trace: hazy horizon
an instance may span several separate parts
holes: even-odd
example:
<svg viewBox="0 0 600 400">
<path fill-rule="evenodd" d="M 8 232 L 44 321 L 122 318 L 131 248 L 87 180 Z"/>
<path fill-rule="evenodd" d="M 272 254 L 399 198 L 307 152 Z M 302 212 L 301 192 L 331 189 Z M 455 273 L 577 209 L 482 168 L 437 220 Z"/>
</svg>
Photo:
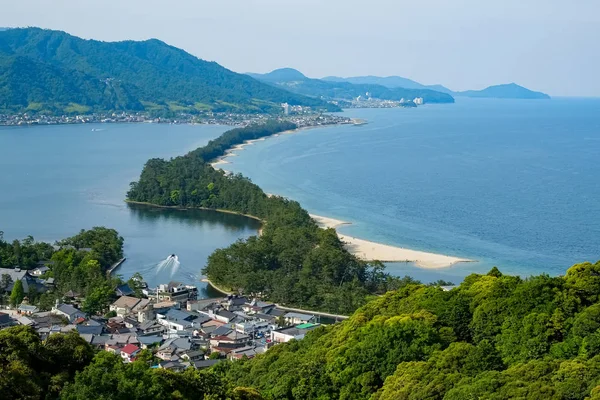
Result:
<svg viewBox="0 0 600 400">
<path fill-rule="evenodd" d="M 455 90 L 481 89 L 491 85 L 515 82 L 530 89 L 556 96 L 600 96 L 600 84 L 595 67 L 600 61 L 596 40 L 600 35 L 600 4 L 589 0 L 568 4 L 554 0 L 507 1 L 495 4 L 483 4 L 474 0 L 460 0 L 452 3 L 439 0 L 417 3 L 403 1 L 373 0 L 368 5 L 356 0 L 320 2 L 316 0 L 307 0 L 300 4 L 286 5 L 276 0 L 233 0 L 202 5 L 188 0 L 179 2 L 176 7 L 157 0 L 103 1 L 76 2 L 71 0 L 21 0 L 4 4 L 0 22 L 1 27 L 38 26 L 42 28 L 61 30 L 80 37 L 107 41 L 157 39 L 183 49 L 200 58 L 216 62 L 236 72 L 268 72 L 276 68 L 289 67 L 297 69 L 310 77 L 375 75 L 380 76 L 401 76 L 426 84 L 441 84 Z"/>
</svg>

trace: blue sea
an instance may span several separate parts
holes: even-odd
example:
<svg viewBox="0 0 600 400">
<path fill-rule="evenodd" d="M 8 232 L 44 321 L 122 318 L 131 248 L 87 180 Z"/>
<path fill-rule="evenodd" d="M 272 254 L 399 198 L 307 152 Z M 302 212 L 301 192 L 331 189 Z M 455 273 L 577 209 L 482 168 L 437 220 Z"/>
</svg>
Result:
<svg viewBox="0 0 600 400">
<path fill-rule="evenodd" d="M 545 273 L 560 276 L 574 263 L 600 260 L 600 99 L 560 98 L 549 100 L 458 99 L 454 105 L 427 105 L 414 109 L 358 109 L 345 112 L 347 116 L 367 120 L 368 124 L 360 126 L 341 126 L 307 130 L 268 139 L 247 147 L 229 160 L 227 168 L 245 174 L 265 190 L 297 200 L 312 213 L 353 222 L 340 230 L 344 233 L 369 240 L 421 250 L 469 258 L 479 261 L 434 271 L 402 263 L 388 264 L 388 271 L 401 275 L 407 274 L 426 281 L 440 278 L 457 282 L 471 272 L 485 272 L 496 265 L 505 273 L 527 275 Z"/>
</svg>

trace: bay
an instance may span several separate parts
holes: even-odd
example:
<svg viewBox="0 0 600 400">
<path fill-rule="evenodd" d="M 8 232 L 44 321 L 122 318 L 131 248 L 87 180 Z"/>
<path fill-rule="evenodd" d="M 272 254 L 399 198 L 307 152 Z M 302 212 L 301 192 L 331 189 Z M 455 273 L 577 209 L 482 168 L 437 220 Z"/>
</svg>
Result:
<svg viewBox="0 0 600 400">
<path fill-rule="evenodd" d="M 455 105 L 428 105 L 413 109 L 364 109 L 347 111 L 344 115 L 367 120 L 368 124 L 361 126 L 341 126 L 301 131 L 295 134 L 281 135 L 246 147 L 234 157 L 229 157 L 226 169 L 243 173 L 268 192 L 275 193 L 297 200 L 310 212 L 351 222 L 340 230 L 346 234 L 374 241 L 421 250 L 470 258 L 479 261 L 437 270 L 425 270 L 410 264 L 388 264 L 388 270 L 399 275 L 407 274 L 428 281 L 442 278 L 457 282 L 471 272 L 484 273 L 496 264 L 503 272 L 525 276 L 538 273 L 562 274 L 574 263 L 600 260 L 600 165 L 597 160 L 600 149 L 600 99 L 559 98 L 548 101 L 473 99 L 459 99 Z"/>
<path fill-rule="evenodd" d="M 145 162 L 152 157 L 168 158 L 180 155 L 205 144 L 229 128 L 224 126 L 148 124 L 87 124 L 73 125 L 22 127 L 1 127 L 0 132 L 0 226 L 6 240 L 21 239 L 31 234 L 35 239 L 52 242 L 75 234 L 81 229 L 103 226 L 116 229 L 125 239 L 125 255 L 128 259 L 116 272 L 126 278 L 140 271 L 151 286 L 174 280 L 198 285 L 205 297 L 211 294 L 206 291 L 206 285 L 198 280 L 201 270 L 210 254 L 217 248 L 225 247 L 239 239 L 256 234 L 259 222 L 245 217 L 208 211 L 187 211 L 158 209 L 141 206 L 129 206 L 124 203 L 125 195 L 131 181 L 137 180 Z M 156 265 L 172 253 L 177 254 L 181 264 L 178 270 L 157 271 Z"/>
</svg>

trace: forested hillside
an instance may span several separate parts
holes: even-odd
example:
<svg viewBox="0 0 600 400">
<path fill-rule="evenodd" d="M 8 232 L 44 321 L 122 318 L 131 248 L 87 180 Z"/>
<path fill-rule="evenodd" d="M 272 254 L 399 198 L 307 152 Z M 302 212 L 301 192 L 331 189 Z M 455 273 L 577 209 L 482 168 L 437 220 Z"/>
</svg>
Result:
<svg viewBox="0 0 600 400">
<path fill-rule="evenodd" d="M 90 346 L 76 334 L 57 334 L 42 342 L 31 327 L 16 327 L 0 331 L 0 387 L 5 399 L 97 399 L 198 399 L 359 399 L 372 400 L 445 399 L 450 400 L 481 399 L 600 400 L 600 262 L 576 264 L 562 277 L 536 276 L 525 279 L 503 275 L 495 268 L 485 275 L 470 274 L 456 289 L 445 291 L 439 287 L 409 284 L 375 299 L 356 311 L 350 319 L 335 325 L 323 326 L 308 333 L 305 339 L 276 345 L 266 353 L 253 359 L 221 363 L 207 371 L 187 370 L 181 373 L 150 368 L 151 355 L 146 350 L 132 364 L 124 364 L 118 355 L 102 352 L 95 355 Z"/>
<path fill-rule="evenodd" d="M 564 277 L 537 276 L 524 279 L 513 276 L 504 276 L 495 268 L 486 275 L 470 275 L 455 290 L 445 291 L 438 287 L 410 285 L 379 297 L 360 309 L 348 320 L 334 326 L 323 327 L 308 334 L 305 340 L 278 345 L 255 359 L 222 365 L 219 370 L 232 384 L 252 386 L 258 389 L 266 399 L 367 399 L 375 400 L 432 399 L 462 400 L 467 399 L 600 399 L 600 262 L 578 264 L 569 269 Z"/>
<path fill-rule="evenodd" d="M 186 52 L 155 39 L 144 41 L 103 42 L 83 39 L 58 31 L 29 28 L 0 31 L 0 111 L 59 112 L 117 111 L 143 111 L 153 112 L 184 111 L 281 112 L 280 103 L 309 106 L 336 111 L 336 107 L 319 100 L 292 93 L 257 81 L 245 75 L 235 73 L 214 62 L 208 62 L 197 58 Z"/>
</svg>

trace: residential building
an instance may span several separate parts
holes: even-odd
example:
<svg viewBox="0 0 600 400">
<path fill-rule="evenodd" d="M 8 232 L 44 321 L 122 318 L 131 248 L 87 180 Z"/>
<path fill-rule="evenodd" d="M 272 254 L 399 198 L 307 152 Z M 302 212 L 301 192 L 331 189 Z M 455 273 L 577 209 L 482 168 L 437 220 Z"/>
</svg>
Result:
<svg viewBox="0 0 600 400">
<path fill-rule="evenodd" d="M 140 299 L 135 297 L 127 296 L 122 296 L 109 306 L 110 311 L 115 311 L 119 316 L 123 316 L 127 315 L 131 313 L 136 313 L 141 310 L 142 310 L 150 303 L 150 299 Z"/>
<path fill-rule="evenodd" d="M 63 316 L 69 320 L 70 323 L 81 317 L 85 319 L 85 313 L 69 304 L 58 304 L 52 308 L 51 313 L 58 315 Z"/>
<path fill-rule="evenodd" d="M 314 315 L 305 314 L 294 312 L 289 312 L 284 315 L 285 320 L 287 324 L 291 325 L 295 325 L 305 323 L 309 323 L 316 322 L 316 316 Z"/>
<path fill-rule="evenodd" d="M 302 324 L 301 327 L 288 327 L 275 330 L 271 331 L 271 342 L 276 343 L 281 343 L 288 342 L 293 339 L 298 340 L 303 339 L 308 331 L 315 328 L 320 325 L 314 324 Z"/>
<path fill-rule="evenodd" d="M 10 316 L 9 314 L 0 312 L 0 329 L 8 327 L 14 325 L 14 321 Z"/>
<path fill-rule="evenodd" d="M 127 344 L 120 350 L 120 354 L 124 361 L 127 362 L 132 362 L 135 358 L 135 357 L 141 350 L 139 347 L 133 344 Z"/>
</svg>

